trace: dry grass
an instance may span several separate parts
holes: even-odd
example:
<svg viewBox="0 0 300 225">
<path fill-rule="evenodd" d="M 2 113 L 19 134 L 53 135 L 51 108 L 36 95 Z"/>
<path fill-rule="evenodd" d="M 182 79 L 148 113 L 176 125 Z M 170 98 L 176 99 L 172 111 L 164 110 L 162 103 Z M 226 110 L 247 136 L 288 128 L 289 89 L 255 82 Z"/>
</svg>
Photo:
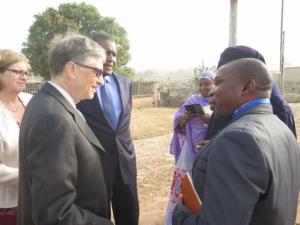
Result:
<svg viewBox="0 0 300 225">
<path fill-rule="evenodd" d="M 177 109 L 163 108 L 134 108 L 132 116 L 131 129 L 136 151 L 138 172 L 138 188 L 140 204 L 140 225 L 164 225 L 164 215 L 169 195 L 169 191 L 172 179 L 174 164 L 174 158 L 169 153 L 169 145 L 171 137 L 173 116 Z M 293 110 L 295 114 L 295 118 L 297 127 L 297 131 L 300 141 L 300 104 L 291 104 Z M 300 224 L 300 197 L 299 195 L 298 214 L 296 222 Z"/>
<path fill-rule="evenodd" d="M 133 108 L 132 115 L 131 130 L 132 134 L 132 138 L 135 140 L 146 139 L 144 138 L 154 137 L 162 135 L 172 133 L 173 117 L 177 109 L 171 108 L 148 108 Z"/>
</svg>

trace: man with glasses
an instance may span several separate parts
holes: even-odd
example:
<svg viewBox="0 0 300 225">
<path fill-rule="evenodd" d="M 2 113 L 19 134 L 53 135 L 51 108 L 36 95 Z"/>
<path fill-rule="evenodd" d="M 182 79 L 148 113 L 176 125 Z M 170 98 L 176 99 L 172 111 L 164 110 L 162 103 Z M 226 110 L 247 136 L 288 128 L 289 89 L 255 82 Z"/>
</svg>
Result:
<svg viewBox="0 0 300 225">
<path fill-rule="evenodd" d="M 97 86 L 102 83 L 102 71 L 106 56 L 104 50 L 95 42 L 85 36 L 77 35 L 71 35 L 61 39 L 54 40 L 49 51 L 49 62 L 51 78 L 33 98 L 25 111 L 20 132 L 20 171 L 19 194 L 18 225 L 48 224 L 74 224 L 113 225 L 108 216 L 110 212 L 109 203 L 111 194 L 112 170 L 111 160 L 106 152 L 86 123 L 82 115 L 76 108 L 75 104 L 84 99 L 92 99 L 96 90 Z"/>
<path fill-rule="evenodd" d="M 102 73 L 103 75 L 103 70 L 98 68 L 82 64 L 75 61 L 73 61 L 76 65 L 86 68 L 93 70 L 97 78 L 101 80 L 101 82 L 103 82 L 103 78 Z"/>
<path fill-rule="evenodd" d="M 95 41 L 105 49 L 107 56 L 104 66 L 103 76 L 104 74 L 105 84 L 97 87 L 97 92 L 92 100 L 86 100 L 82 101 L 77 105 L 78 109 L 82 112 L 85 117 L 87 122 L 100 142 L 101 142 L 111 157 L 113 165 L 113 177 L 112 206 L 115 224 L 118 225 L 137 225 L 139 216 L 139 207 L 137 191 L 137 181 L 136 160 L 134 148 L 130 134 L 130 123 L 132 99 L 132 88 L 130 80 L 123 76 L 113 71 L 117 58 L 117 50 L 116 43 L 109 36 L 102 34 L 94 34 L 92 38 Z"/>
</svg>

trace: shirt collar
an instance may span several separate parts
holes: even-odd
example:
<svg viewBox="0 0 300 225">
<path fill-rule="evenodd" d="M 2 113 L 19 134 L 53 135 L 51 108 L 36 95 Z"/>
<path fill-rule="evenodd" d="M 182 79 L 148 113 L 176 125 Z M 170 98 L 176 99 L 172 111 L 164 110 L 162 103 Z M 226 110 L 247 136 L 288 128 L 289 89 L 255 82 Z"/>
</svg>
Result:
<svg viewBox="0 0 300 225">
<path fill-rule="evenodd" d="M 49 83 L 57 89 L 63 96 L 72 106 L 73 107 L 76 109 L 76 105 L 74 100 L 68 92 L 63 89 L 63 88 L 56 84 L 51 81 L 48 81 L 48 83 Z"/>
<path fill-rule="evenodd" d="M 107 76 L 104 77 L 105 81 L 106 82 L 111 83 L 111 78 L 112 80 L 111 75 Z"/>
<path fill-rule="evenodd" d="M 233 114 L 232 119 L 233 120 L 239 117 L 240 117 L 241 114 L 246 111 L 258 105 L 263 105 L 261 104 L 270 105 L 271 103 L 269 98 L 257 98 L 259 99 L 255 99 L 248 102 L 236 109 Z"/>
</svg>

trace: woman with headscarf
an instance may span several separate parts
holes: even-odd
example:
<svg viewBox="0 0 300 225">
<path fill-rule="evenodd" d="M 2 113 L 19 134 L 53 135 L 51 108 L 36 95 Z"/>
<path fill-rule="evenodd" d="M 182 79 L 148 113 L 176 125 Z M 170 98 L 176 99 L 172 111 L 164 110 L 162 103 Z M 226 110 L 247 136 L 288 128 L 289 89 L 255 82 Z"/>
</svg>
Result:
<svg viewBox="0 0 300 225">
<path fill-rule="evenodd" d="M 4 49 L 0 49 L 0 225 L 15 225 L 17 221 L 16 219 L 18 196 L 19 149 L 19 134 L 20 126 L 25 108 L 32 95 L 27 93 L 22 92 L 26 85 L 29 73 L 29 66 L 27 58 L 23 54 L 14 52 L 14 51 Z"/>
<path fill-rule="evenodd" d="M 174 121 L 174 131 L 171 143 L 170 149 L 170 153 L 174 155 L 176 164 L 173 179 L 169 201 L 167 208 L 165 225 L 171 225 L 172 212 L 176 204 L 179 199 L 180 193 L 180 187 L 183 179 L 187 172 L 191 172 L 192 168 L 193 160 L 196 150 L 195 144 L 204 138 L 207 128 L 207 124 L 209 120 L 210 116 L 209 114 L 201 115 L 194 115 L 185 109 L 187 105 L 198 104 L 205 108 L 204 113 L 209 108 L 209 104 L 210 96 L 209 92 L 214 88 L 214 82 L 215 74 L 209 71 L 205 71 L 198 75 L 199 83 L 199 93 L 191 96 L 187 98 L 183 104 L 175 114 Z"/>
<path fill-rule="evenodd" d="M 282 94 L 277 85 L 273 83 L 271 95 L 270 99 L 274 114 L 287 125 L 296 137 L 296 131 L 293 113 L 288 103 L 284 98 Z M 226 48 L 221 54 L 218 64 L 218 68 L 231 61 L 242 58 L 254 58 L 259 60 L 265 63 L 264 57 L 256 50 L 247 46 L 243 46 L 235 46 Z M 205 140 L 209 140 L 227 125 L 227 123 L 217 118 L 212 114 L 205 137 Z M 204 141 L 201 143 L 200 141 L 199 145 L 200 149 L 206 142 Z"/>
</svg>

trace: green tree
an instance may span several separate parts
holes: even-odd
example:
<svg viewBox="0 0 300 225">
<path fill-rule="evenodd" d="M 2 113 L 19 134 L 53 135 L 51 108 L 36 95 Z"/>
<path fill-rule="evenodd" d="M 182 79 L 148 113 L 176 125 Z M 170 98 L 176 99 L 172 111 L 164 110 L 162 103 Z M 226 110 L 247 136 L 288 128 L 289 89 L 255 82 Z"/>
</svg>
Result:
<svg viewBox="0 0 300 225">
<path fill-rule="evenodd" d="M 114 18 L 101 16 L 97 9 L 94 6 L 83 3 L 78 4 L 74 3 L 67 3 L 59 5 L 58 9 L 48 8 L 40 14 L 35 15 L 35 22 L 31 25 L 27 39 L 27 41 L 23 43 L 23 47 L 22 52 L 29 58 L 33 73 L 41 75 L 45 80 L 49 79 L 50 75 L 48 64 L 48 56 L 49 42 L 55 35 L 60 34 L 64 35 L 69 32 L 74 33 L 79 33 L 88 36 L 95 32 L 105 33 L 111 36 L 116 41 L 118 48 L 118 63 L 115 71 L 121 73 L 128 77 L 132 77 L 135 75 L 135 71 L 131 68 L 127 67 L 126 65 L 130 59 L 130 55 L 129 51 L 130 47 L 126 30 L 117 23 Z"/>
</svg>

